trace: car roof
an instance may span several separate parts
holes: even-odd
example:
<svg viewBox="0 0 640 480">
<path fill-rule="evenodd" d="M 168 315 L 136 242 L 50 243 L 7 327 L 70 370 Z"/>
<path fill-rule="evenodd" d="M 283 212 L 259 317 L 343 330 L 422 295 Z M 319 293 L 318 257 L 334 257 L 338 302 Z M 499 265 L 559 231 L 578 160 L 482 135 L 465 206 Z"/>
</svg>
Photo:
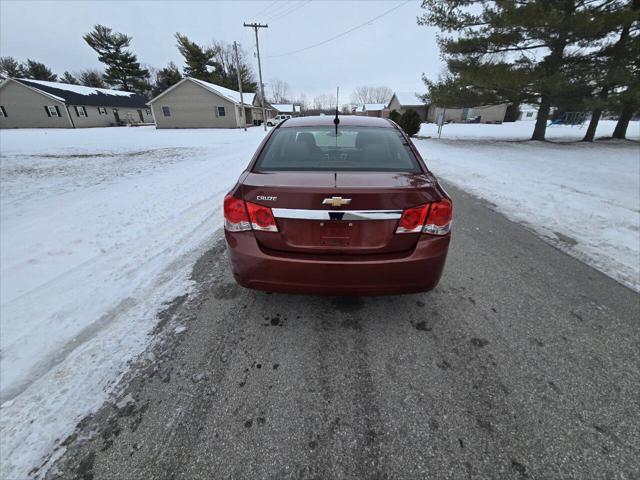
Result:
<svg viewBox="0 0 640 480">
<path fill-rule="evenodd" d="M 393 128 L 393 124 L 385 119 L 377 117 L 373 117 L 350 115 L 339 115 L 340 123 L 339 125 L 344 126 L 382 127 Z M 333 126 L 333 123 L 335 116 L 327 115 L 322 116 L 315 116 L 297 117 L 289 119 L 281 124 L 280 128 L 308 127 L 315 126 Z"/>
</svg>

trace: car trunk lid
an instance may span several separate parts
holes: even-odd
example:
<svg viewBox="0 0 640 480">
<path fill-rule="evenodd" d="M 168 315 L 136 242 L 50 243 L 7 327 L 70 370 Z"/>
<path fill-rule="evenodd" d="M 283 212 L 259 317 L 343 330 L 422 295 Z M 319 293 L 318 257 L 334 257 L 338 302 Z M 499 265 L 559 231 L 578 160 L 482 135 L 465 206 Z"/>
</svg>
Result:
<svg viewBox="0 0 640 480">
<path fill-rule="evenodd" d="M 349 253 L 362 254 L 393 253 L 413 249 L 420 234 L 394 234 L 403 209 L 434 201 L 440 198 L 434 178 L 429 173 L 378 172 L 251 172 L 243 180 L 242 192 L 245 200 L 272 208 L 279 232 L 255 232 L 257 240 L 263 248 L 291 252 L 326 254 L 340 254 Z"/>
</svg>

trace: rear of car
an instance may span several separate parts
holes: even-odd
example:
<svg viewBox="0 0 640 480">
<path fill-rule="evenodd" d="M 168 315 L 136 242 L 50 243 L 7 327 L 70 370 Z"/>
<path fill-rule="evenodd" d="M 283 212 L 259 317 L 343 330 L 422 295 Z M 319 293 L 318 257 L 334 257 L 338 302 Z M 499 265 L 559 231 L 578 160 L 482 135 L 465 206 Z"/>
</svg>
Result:
<svg viewBox="0 0 640 480">
<path fill-rule="evenodd" d="M 424 164 L 408 138 L 392 123 L 386 120 L 361 117 L 342 117 L 336 133 L 331 117 L 307 117 L 285 121 L 271 132 L 234 188 L 225 199 L 225 230 L 233 273 L 238 283 L 246 287 L 270 291 L 354 295 L 407 293 L 431 290 L 436 286 L 443 271 L 449 243 L 452 211 L 451 201 Z"/>
</svg>

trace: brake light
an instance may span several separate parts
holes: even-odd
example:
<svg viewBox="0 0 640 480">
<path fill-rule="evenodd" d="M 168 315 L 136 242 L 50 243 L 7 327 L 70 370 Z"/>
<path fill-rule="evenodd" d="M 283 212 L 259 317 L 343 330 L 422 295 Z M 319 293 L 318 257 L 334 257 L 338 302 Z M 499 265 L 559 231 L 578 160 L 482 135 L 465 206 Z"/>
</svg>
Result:
<svg viewBox="0 0 640 480">
<path fill-rule="evenodd" d="M 448 198 L 443 198 L 442 200 L 432 203 L 427 220 L 422 231 L 429 234 L 436 235 L 444 235 L 450 232 L 452 219 L 452 203 Z"/>
<path fill-rule="evenodd" d="M 229 231 L 234 231 L 234 232 L 251 230 L 251 226 L 246 210 L 244 201 L 236 198 L 230 195 L 227 195 L 224 200 L 224 209 L 223 207 L 225 222 L 225 229 Z"/>
<path fill-rule="evenodd" d="M 278 230 L 271 208 L 249 202 L 246 203 L 252 229 L 262 231 L 277 232 Z"/>
<path fill-rule="evenodd" d="M 450 232 L 452 217 L 452 202 L 445 198 L 440 201 L 422 205 L 404 210 L 395 233 L 414 233 L 421 232 L 436 235 L 444 235 Z"/>
<path fill-rule="evenodd" d="M 422 231 L 422 230 L 428 210 L 430 204 L 426 204 L 403 210 L 396 232 L 397 233 L 414 233 Z"/>
</svg>

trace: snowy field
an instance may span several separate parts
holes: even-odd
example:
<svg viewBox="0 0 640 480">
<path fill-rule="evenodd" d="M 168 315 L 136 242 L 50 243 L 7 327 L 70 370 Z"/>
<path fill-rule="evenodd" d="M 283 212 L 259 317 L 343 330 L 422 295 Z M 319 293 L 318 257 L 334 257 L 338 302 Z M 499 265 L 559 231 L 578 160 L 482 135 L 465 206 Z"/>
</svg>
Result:
<svg viewBox="0 0 640 480">
<path fill-rule="evenodd" d="M 22 130 L 0 131 L 0 224 L 0 305 L 1 352 L 0 373 L 0 437 L 3 462 L 0 468 L 0 478 L 25 478 L 32 466 L 41 464 L 43 456 L 71 432 L 78 420 L 104 402 L 107 390 L 122 376 L 128 362 L 143 350 L 162 304 L 192 288 L 188 281 L 192 266 L 222 225 L 221 200 L 244 168 L 264 135 L 263 129 L 235 130 L 157 130 L 153 127 L 64 130 Z"/>
<path fill-rule="evenodd" d="M 530 137 L 534 122 L 517 122 L 500 125 L 449 124 L 444 126 L 441 139 L 437 139 L 437 126 L 424 123 L 419 135 L 432 139 L 414 140 L 429 167 L 440 177 L 494 204 L 511 219 L 527 225 L 551 243 L 632 288 L 640 291 L 640 142 L 640 122 L 631 122 L 627 137 L 636 142 L 606 140 L 591 144 L 578 142 L 584 134 L 584 128 L 560 126 L 547 128 L 547 138 L 554 142 L 522 142 Z M 601 121 L 595 138 L 610 136 L 615 126 L 614 121 Z"/>
<path fill-rule="evenodd" d="M 79 419 L 100 406 L 132 360 L 148 345 L 157 312 L 171 299 L 193 289 L 188 278 L 195 260 L 214 240 L 222 224 L 221 200 L 244 168 L 264 134 L 263 130 L 157 130 L 152 127 L 63 130 L 0 130 L 0 360 L 0 448 L 3 452 L 0 478 L 25 478 L 32 467 L 41 465 L 47 454 L 71 432 Z M 631 142 L 564 143 L 516 142 L 530 137 L 532 122 L 503 125 L 446 125 L 442 139 L 415 140 L 429 165 L 440 177 L 491 201 L 508 216 L 526 224 L 566 250 L 637 290 L 639 284 L 640 146 Z M 552 127 L 549 138 L 568 140 L 580 138 L 584 131 L 564 127 Z M 598 135 L 610 134 L 613 122 L 603 122 Z M 423 125 L 422 136 L 434 136 L 434 125 Z M 640 137 L 638 122 L 629 127 L 633 137 Z"/>
</svg>

